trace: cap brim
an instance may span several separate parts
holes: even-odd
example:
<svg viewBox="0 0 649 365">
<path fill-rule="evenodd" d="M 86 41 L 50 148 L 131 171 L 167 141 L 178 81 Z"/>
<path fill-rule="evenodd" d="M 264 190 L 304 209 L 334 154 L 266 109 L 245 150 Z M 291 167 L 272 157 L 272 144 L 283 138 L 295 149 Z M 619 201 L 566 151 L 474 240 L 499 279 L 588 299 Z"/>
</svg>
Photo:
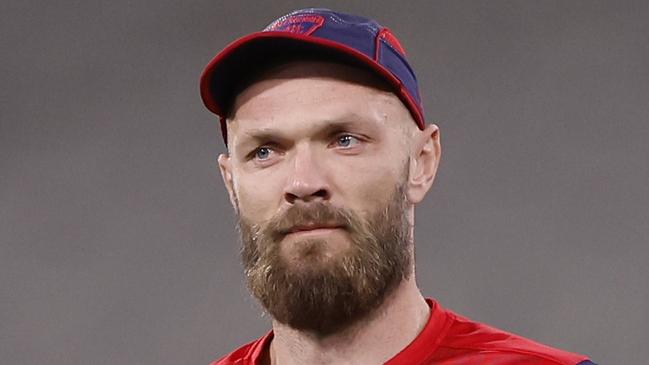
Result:
<svg viewBox="0 0 649 365">
<path fill-rule="evenodd" d="M 326 58 L 336 58 L 340 61 L 364 66 L 373 71 L 393 86 L 395 92 L 408 108 L 420 129 L 424 128 L 423 116 L 416 104 L 403 85 L 390 71 L 364 54 L 348 46 L 325 39 L 301 34 L 269 31 L 271 32 L 256 32 L 236 40 L 225 48 L 210 61 L 202 73 L 200 79 L 200 91 L 203 102 L 208 109 L 221 117 L 221 123 L 224 123 L 226 108 L 231 101 L 233 90 L 242 77 L 256 69 L 257 65 L 279 56 L 295 55 L 297 57 L 302 56 L 322 56 Z"/>
</svg>

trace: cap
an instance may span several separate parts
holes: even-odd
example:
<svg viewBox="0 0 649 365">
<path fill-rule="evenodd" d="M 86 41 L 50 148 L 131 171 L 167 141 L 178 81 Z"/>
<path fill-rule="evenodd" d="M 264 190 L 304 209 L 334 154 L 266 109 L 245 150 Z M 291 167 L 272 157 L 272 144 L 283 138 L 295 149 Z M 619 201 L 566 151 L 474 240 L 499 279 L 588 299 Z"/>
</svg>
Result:
<svg viewBox="0 0 649 365">
<path fill-rule="evenodd" d="M 260 32 L 253 33 L 238 39 L 227 46 L 208 63 L 200 78 L 200 90 L 202 99 L 206 107 L 220 117 L 221 132 L 227 144 L 226 111 L 234 96 L 234 90 L 245 75 L 249 74 L 264 64 L 280 57 L 305 57 L 335 60 L 362 66 L 372 71 L 391 85 L 395 93 L 409 110 L 419 128 L 423 130 L 425 126 L 424 114 L 415 74 L 407 61 L 404 49 L 391 31 L 374 20 L 359 16 L 337 12 L 321 8 L 309 8 L 294 11 L 277 19 Z"/>
</svg>

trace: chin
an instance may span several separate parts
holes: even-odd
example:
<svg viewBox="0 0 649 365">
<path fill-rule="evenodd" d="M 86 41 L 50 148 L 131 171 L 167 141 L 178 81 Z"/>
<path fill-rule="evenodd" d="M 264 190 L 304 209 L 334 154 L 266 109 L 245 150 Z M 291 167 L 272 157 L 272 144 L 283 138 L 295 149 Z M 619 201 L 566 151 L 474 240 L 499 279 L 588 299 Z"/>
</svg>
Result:
<svg viewBox="0 0 649 365">
<path fill-rule="evenodd" d="M 302 240 L 287 242 L 283 250 L 285 251 L 283 256 L 291 268 L 298 271 L 312 271 L 329 267 L 339 262 L 341 253 L 339 249 L 333 249 L 334 244 L 328 240 L 324 239 L 310 239 L 308 240 Z"/>
</svg>

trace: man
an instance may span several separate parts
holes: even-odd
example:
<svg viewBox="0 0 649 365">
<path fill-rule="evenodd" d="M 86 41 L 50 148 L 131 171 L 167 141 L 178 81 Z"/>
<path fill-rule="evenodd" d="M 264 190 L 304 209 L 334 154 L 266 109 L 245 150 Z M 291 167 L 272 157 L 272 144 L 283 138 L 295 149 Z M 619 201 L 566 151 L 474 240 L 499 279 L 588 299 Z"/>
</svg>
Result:
<svg viewBox="0 0 649 365">
<path fill-rule="evenodd" d="M 249 35 L 229 45 L 210 62 L 201 77 L 201 93 L 206 106 L 221 117 L 221 129 L 229 151 L 217 160 L 229 195 L 238 217 L 243 247 L 242 254 L 249 289 L 273 318 L 272 332 L 216 361 L 212 365 L 298 364 L 592 364 L 587 357 L 547 347 L 524 338 L 464 318 L 423 297 L 416 284 L 414 265 L 414 206 L 423 200 L 434 180 L 441 154 L 439 127 L 425 123 L 415 76 L 395 35 L 373 20 L 323 9 L 303 9 L 279 18 L 263 31 Z"/>
</svg>

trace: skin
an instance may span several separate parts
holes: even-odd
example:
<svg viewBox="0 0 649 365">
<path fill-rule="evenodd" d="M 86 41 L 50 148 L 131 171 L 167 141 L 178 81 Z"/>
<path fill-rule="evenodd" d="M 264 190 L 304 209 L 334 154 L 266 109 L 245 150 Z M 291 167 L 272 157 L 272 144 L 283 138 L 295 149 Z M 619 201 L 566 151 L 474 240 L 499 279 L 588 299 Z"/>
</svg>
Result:
<svg viewBox="0 0 649 365">
<path fill-rule="evenodd" d="M 409 173 L 406 183 L 407 212 L 410 245 L 414 245 L 414 207 L 423 200 L 433 183 L 441 155 L 439 127 L 431 123 L 423 130 L 418 129 L 408 110 L 394 93 L 388 90 L 370 74 L 348 66 L 323 62 L 302 61 L 283 65 L 266 73 L 237 96 L 228 125 L 228 154 L 219 155 L 218 164 L 233 207 L 240 216 L 252 222 L 263 222 L 296 204 L 307 204 L 325 200 L 332 205 L 351 209 L 364 218 L 385 204 L 406 169 Z M 413 274 L 399 284 L 372 315 L 344 330 L 325 337 L 298 331 L 273 320 L 274 337 L 265 359 L 266 364 L 381 364 L 397 354 L 417 336 L 429 318 L 429 308 L 417 286 L 413 266 Z M 281 254 L 298 266 L 296 243 L 300 238 L 313 237 L 325 239 L 327 243 L 323 260 L 333 259 L 342 254 L 349 244 L 345 232 L 339 229 L 321 229 L 290 235 L 282 242 Z"/>
</svg>

